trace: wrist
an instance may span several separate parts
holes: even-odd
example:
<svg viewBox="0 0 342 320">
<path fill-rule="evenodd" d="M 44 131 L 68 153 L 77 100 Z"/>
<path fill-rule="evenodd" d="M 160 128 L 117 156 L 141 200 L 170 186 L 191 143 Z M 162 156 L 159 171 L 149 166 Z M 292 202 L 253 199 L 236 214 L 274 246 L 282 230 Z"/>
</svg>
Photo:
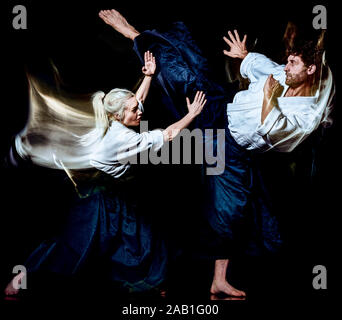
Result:
<svg viewBox="0 0 342 320">
<path fill-rule="evenodd" d="M 271 101 L 271 96 L 273 95 L 268 94 L 270 93 L 264 92 L 264 101 L 269 102 Z"/>
<path fill-rule="evenodd" d="M 248 54 L 248 51 L 246 50 L 242 52 L 240 58 L 241 56 L 242 61 Z"/>
<path fill-rule="evenodd" d="M 192 120 L 195 118 L 196 118 L 197 114 L 193 111 L 189 111 L 188 114 L 189 119 Z"/>
</svg>

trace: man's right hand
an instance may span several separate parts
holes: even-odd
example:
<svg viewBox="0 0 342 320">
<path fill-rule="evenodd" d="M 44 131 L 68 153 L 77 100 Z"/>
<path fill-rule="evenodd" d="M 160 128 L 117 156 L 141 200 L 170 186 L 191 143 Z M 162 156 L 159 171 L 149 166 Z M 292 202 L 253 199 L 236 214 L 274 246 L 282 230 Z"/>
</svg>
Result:
<svg viewBox="0 0 342 320">
<path fill-rule="evenodd" d="M 269 75 L 264 85 L 263 91 L 264 93 L 263 103 L 262 107 L 261 118 L 261 122 L 263 125 L 264 121 L 275 105 L 277 105 L 277 98 L 280 97 L 284 88 L 276 79 L 274 79 L 272 74 L 270 75 Z"/>
<path fill-rule="evenodd" d="M 237 30 L 234 30 L 235 38 L 234 35 L 230 32 L 232 31 L 228 31 L 228 33 L 230 40 L 228 38 L 224 37 L 223 38 L 226 43 L 230 46 L 230 50 L 229 51 L 225 50 L 222 52 L 226 55 L 233 58 L 238 58 L 243 59 L 247 56 L 248 52 L 246 49 L 246 43 L 247 35 L 244 35 L 244 37 L 242 41 L 241 41 L 238 33 Z"/>
<path fill-rule="evenodd" d="M 274 79 L 272 74 L 270 75 L 269 75 L 264 85 L 263 91 L 264 93 L 264 98 L 268 100 L 272 100 L 271 99 L 275 100 L 281 95 L 284 88 L 283 87 L 276 79 Z"/>
</svg>

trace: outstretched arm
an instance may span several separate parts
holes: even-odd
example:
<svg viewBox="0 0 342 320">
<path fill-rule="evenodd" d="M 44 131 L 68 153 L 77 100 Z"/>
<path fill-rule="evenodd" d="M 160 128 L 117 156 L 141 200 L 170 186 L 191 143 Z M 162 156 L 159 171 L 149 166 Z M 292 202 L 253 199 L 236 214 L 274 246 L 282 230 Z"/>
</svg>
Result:
<svg viewBox="0 0 342 320">
<path fill-rule="evenodd" d="M 223 37 L 224 41 L 230 46 L 230 50 L 224 50 L 223 53 L 228 56 L 234 58 L 239 58 L 243 60 L 246 56 L 247 56 L 248 52 L 246 48 L 246 43 L 247 35 L 244 35 L 244 37 L 242 41 L 241 41 L 238 33 L 237 30 L 234 30 L 235 38 L 234 35 L 230 32 L 232 31 L 228 31 L 228 33 L 230 40 L 226 37 Z"/>
<path fill-rule="evenodd" d="M 144 103 L 150 88 L 151 81 L 156 69 L 156 65 L 155 58 L 149 51 L 146 51 L 144 57 L 145 65 L 143 66 L 142 71 L 145 76 L 141 84 L 136 93 L 136 99 Z"/>
<path fill-rule="evenodd" d="M 189 98 L 186 98 L 187 105 L 189 113 L 177 122 L 171 125 L 163 131 L 164 137 L 164 141 L 170 141 L 174 139 L 179 133 L 182 129 L 186 128 L 192 122 L 196 116 L 200 114 L 204 106 L 207 101 L 205 98 L 205 94 L 201 91 L 197 91 L 193 102 L 191 104 Z"/>
<path fill-rule="evenodd" d="M 239 58 L 243 60 L 240 67 L 240 73 L 243 78 L 248 78 L 252 82 L 258 81 L 261 77 L 266 76 L 273 74 L 277 78 L 284 73 L 284 66 L 279 65 L 269 59 L 265 56 L 261 54 L 257 53 L 249 53 L 246 48 L 247 35 L 244 35 L 243 39 L 241 42 L 238 32 L 234 30 L 234 36 L 232 32 L 228 31 L 228 35 L 230 40 L 226 37 L 223 38 L 226 43 L 230 46 L 230 50 L 225 50 L 223 51 L 225 55 L 234 58 Z"/>
</svg>

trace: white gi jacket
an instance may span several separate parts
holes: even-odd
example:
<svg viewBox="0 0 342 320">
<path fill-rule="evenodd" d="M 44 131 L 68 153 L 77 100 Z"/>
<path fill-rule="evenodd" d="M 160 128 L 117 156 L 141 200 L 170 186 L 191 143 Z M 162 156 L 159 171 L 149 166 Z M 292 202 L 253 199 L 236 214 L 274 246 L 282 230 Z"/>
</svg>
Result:
<svg viewBox="0 0 342 320">
<path fill-rule="evenodd" d="M 289 87 L 285 84 L 286 76 L 284 69 L 285 65 L 279 65 L 272 61 L 262 54 L 254 53 L 249 53 L 242 62 L 240 69 L 240 73 L 244 78 L 248 78 L 250 82 L 248 89 L 237 93 L 234 98 L 233 102 L 227 105 L 228 125 L 231 134 L 238 144 L 249 150 L 255 150 L 266 151 L 273 148 L 282 152 L 290 152 L 307 137 L 322 123 L 326 125 L 332 121 L 328 117 L 332 107 L 332 98 L 335 91 L 331 72 L 328 66 L 328 76 L 326 80 L 320 82 L 320 87 L 314 96 L 310 97 L 283 97 Z M 267 78 L 271 74 L 284 88 L 282 96 L 278 98 L 278 106 L 274 107 L 265 119 L 263 124 L 261 124 L 261 114 L 264 94 L 263 88 Z"/>
<path fill-rule="evenodd" d="M 112 121 L 111 125 L 105 135 L 99 143 L 91 157 L 90 165 L 116 178 L 118 178 L 124 174 L 130 167 L 132 162 L 134 164 L 134 157 L 138 155 L 139 153 L 149 149 L 157 151 L 163 146 L 164 142 L 163 134 L 161 130 L 156 130 L 145 132 L 139 134 L 117 121 Z"/>
</svg>

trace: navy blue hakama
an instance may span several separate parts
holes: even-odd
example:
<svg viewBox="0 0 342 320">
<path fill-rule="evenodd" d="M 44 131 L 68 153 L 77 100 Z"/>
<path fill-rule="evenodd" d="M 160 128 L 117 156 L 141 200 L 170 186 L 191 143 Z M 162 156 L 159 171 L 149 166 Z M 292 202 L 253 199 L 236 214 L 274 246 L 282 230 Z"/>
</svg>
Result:
<svg viewBox="0 0 342 320">
<path fill-rule="evenodd" d="M 163 93 L 163 99 L 166 107 L 174 117 L 171 121 L 181 119 L 187 112 L 185 97 L 193 98 L 197 90 L 205 91 L 207 102 L 201 114 L 195 119 L 193 127 L 203 129 L 225 129 L 224 162 L 224 170 L 222 174 L 216 175 L 203 175 L 206 194 L 206 198 L 203 203 L 206 218 L 215 234 L 215 239 L 206 239 L 210 251 L 208 255 L 215 258 L 225 258 L 238 248 L 253 255 L 265 252 L 276 252 L 280 247 L 282 242 L 279 235 L 277 219 L 272 213 L 270 200 L 258 167 L 253 159 L 254 155 L 237 144 L 229 132 L 226 110 L 227 104 L 232 101 L 237 91 L 234 85 L 229 84 L 224 87 L 216 82 L 206 60 L 202 55 L 200 50 L 192 38 L 190 32 L 181 21 L 173 24 L 169 30 L 161 32 L 155 30 L 142 32 L 134 41 L 134 50 L 143 62 L 144 52 L 148 50 L 152 52 L 156 58 L 157 64 L 156 82 Z M 213 139 L 206 137 L 204 132 L 205 143 L 212 143 L 213 150 L 220 151 L 217 147 L 218 141 L 214 135 Z M 214 234 L 207 230 L 203 234 Z"/>
<path fill-rule="evenodd" d="M 44 242 L 31 254 L 25 264 L 28 272 L 43 271 L 69 276 L 77 274 L 88 263 L 99 264 L 98 269 L 105 278 L 130 292 L 135 291 L 146 291 L 158 286 L 165 279 L 167 260 L 167 256 L 164 243 L 155 233 L 152 226 L 151 217 L 142 210 L 137 196 L 139 192 L 136 179 L 127 180 L 117 179 L 108 176 L 103 179 L 99 178 L 85 184 L 80 189 L 82 196 L 77 196 L 73 204 L 62 232 L 58 237 Z"/>
</svg>

